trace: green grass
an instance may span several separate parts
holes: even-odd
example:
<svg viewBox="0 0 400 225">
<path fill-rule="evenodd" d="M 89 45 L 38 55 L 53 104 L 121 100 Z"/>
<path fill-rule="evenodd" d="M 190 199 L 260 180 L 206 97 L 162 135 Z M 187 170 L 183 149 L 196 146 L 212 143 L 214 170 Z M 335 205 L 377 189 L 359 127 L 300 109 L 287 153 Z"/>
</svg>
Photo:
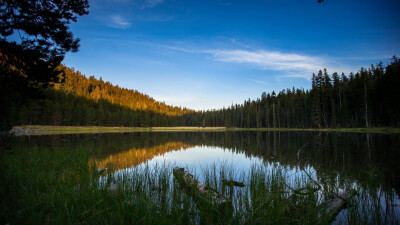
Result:
<svg viewBox="0 0 400 225">
<path fill-rule="evenodd" d="M 211 188 L 231 199 L 234 211 L 222 211 L 218 208 L 203 205 L 184 192 L 173 176 L 172 165 L 159 165 L 155 167 L 143 166 L 116 174 L 108 173 L 99 176 L 93 165 L 89 164 L 90 150 L 81 148 L 71 149 L 46 149 L 35 147 L 31 149 L 17 149 L 1 152 L 0 176 L 2 181 L 0 191 L 0 216 L 2 224 L 172 224 L 317 224 L 318 220 L 318 213 L 323 209 L 319 206 L 321 189 L 316 193 L 317 184 L 307 175 L 302 175 L 288 179 L 289 175 L 282 166 L 269 170 L 262 166 L 253 166 L 249 177 L 228 166 L 206 168 L 201 172 L 206 175 L 203 181 Z M 387 195 L 374 188 L 358 186 L 342 177 L 329 180 L 320 184 L 327 194 L 331 190 L 339 192 L 339 188 L 356 188 L 358 194 L 351 202 L 347 211 L 348 215 L 342 220 L 351 224 L 396 224 L 395 215 L 382 211 L 380 202 L 383 198 L 393 202 L 394 195 Z M 244 188 L 231 188 L 223 185 L 222 179 L 234 179 L 246 183 Z M 116 192 L 107 190 L 114 181 L 117 186 Z M 330 222 L 329 218 L 323 216 L 321 224 L 326 224 Z M 371 175 L 371 182 L 375 179 Z"/>
<path fill-rule="evenodd" d="M 25 126 L 21 126 L 24 130 L 28 128 L 30 129 L 30 135 L 48 135 L 67 134 L 100 133 L 112 133 L 135 132 L 179 132 L 184 131 L 182 132 L 193 131 L 223 131 L 227 130 L 223 127 L 115 127 L 93 126 L 55 126 L 33 125 L 29 125 Z"/>
<path fill-rule="evenodd" d="M 289 131 L 296 132 L 300 131 L 313 132 L 338 132 L 361 133 L 381 133 L 385 134 L 396 133 L 400 133 L 400 128 L 383 127 L 367 128 L 297 128 L 236 128 L 214 127 L 115 127 L 93 126 L 54 126 L 32 125 L 28 125 L 26 126 L 22 126 L 23 129 L 29 128 L 31 130 L 30 135 L 45 135 L 68 134 L 91 133 L 112 133 L 135 132 L 186 132 L 190 131 L 194 132 L 215 131 Z"/>
<path fill-rule="evenodd" d="M 299 131 L 318 132 L 330 132 L 365 133 L 381 133 L 383 134 L 400 133 L 400 128 L 386 127 L 360 128 L 236 128 L 214 127 L 113 127 L 91 126 L 53 126 L 31 125 L 26 126 L 22 126 L 23 129 L 29 128 L 31 131 L 31 135 L 67 134 L 92 133 L 111 133 L 134 132 L 183 132 L 192 131 L 196 132 L 201 131 L 291 131 L 295 132 Z"/>
</svg>

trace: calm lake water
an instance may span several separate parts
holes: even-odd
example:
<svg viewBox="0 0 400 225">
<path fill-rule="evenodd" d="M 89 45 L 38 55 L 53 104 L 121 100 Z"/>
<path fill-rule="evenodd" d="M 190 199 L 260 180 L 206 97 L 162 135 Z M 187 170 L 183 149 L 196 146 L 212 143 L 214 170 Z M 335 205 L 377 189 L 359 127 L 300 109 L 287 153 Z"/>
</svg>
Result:
<svg viewBox="0 0 400 225">
<path fill-rule="evenodd" d="M 31 148 L 36 146 L 52 148 L 71 148 L 82 147 L 90 149 L 91 153 L 88 165 L 95 165 L 99 168 L 110 168 L 114 174 L 126 173 L 135 168 L 143 166 L 153 167 L 164 164 L 183 167 L 204 182 L 205 171 L 213 168 L 217 171 L 222 168 L 228 168 L 234 172 L 236 180 L 241 181 L 243 177 L 248 176 L 252 167 L 264 167 L 268 170 L 283 169 L 289 182 L 294 177 L 309 174 L 312 179 L 319 180 L 337 179 L 339 177 L 347 177 L 353 186 L 364 188 L 373 188 L 380 196 L 382 213 L 389 210 L 399 222 L 400 208 L 400 135 L 376 134 L 300 132 L 165 132 L 139 133 L 109 134 L 90 134 L 16 137 L 12 140 L 13 144 Z"/>
</svg>

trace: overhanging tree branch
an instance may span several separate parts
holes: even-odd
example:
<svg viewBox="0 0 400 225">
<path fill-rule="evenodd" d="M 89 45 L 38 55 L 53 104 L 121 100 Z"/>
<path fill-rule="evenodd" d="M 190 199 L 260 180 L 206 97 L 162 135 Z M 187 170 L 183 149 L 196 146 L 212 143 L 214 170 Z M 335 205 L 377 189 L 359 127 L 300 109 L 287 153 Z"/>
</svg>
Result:
<svg viewBox="0 0 400 225">
<path fill-rule="evenodd" d="M 6 55 L 9 57 L 2 57 L 2 63 L 22 71 L 26 76 L 28 80 L 42 83 L 57 82 L 57 77 L 60 73 L 57 68 L 64 58 L 66 52 L 76 52 L 79 48 L 79 39 L 74 37 L 72 32 L 69 29 L 69 23 L 78 21 L 76 17 L 88 14 L 88 0 L 75 0 L 71 1 L 57 0 L 32 0 L 26 1 L 4 0 L 0 0 L 0 51 L 1 55 Z M 20 39 L 12 36 L 16 31 Z"/>
</svg>

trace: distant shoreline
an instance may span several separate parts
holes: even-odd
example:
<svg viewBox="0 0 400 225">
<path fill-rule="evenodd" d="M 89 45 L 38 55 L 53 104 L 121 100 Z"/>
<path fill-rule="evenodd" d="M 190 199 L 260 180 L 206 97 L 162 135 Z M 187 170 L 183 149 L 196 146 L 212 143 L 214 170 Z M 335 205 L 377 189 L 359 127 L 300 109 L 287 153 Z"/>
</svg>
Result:
<svg viewBox="0 0 400 225">
<path fill-rule="evenodd" d="M 116 133 L 139 132 L 213 132 L 236 131 L 283 131 L 294 132 L 298 131 L 319 132 L 333 132 L 356 133 L 381 133 L 383 134 L 400 133 L 400 128 L 381 127 L 375 128 L 236 128 L 214 127 L 116 127 L 94 126 L 56 126 L 34 125 L 28 125 L 24 126 L 17 126 L 12 129 L 15 130 L 20 130 L 13 134 L 17 136 L 36 135 L 47 135 L 70 134 L 78 134 L 101 133 Z"/>
<path fill-rule="evenodd" d="M 11 130 L 21 130 L 15 134 L 16 136 L 37 135 L 47 135 L 70 134 L 78 134 L 101 133 L 117 133 L 140 132 L 175 132 L 198 131 L 226 131 L 226 127 L 162 127 L 116 127 L 94 126 L 57 126 L 35 125 L 28 125 L 24 126 L 16 126 Z"/>
<path fill-rule="evenodd" d="M 289 131 L 293 132 L 298 131 L 319 132 L 333 132 L 354 133 L 380 133 L 385 134 L 400 133 L 400 128 L 384 127 L 375 127 L 373 128 L 229 128 L 226 130 L 241 131 Z"/>
</svg>

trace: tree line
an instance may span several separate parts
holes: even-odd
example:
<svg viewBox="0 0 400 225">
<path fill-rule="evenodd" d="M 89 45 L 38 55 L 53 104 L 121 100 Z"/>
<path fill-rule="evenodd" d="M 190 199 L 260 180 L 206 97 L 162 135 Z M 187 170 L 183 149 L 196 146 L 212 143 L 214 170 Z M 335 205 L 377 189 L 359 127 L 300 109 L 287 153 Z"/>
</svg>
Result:
<svg viewBox="0 0 400 225">
<path fill-rule="evenodd" d="M 326 69 L 312 75 L 312 88 L 308 90 L 294 88 L 270 93 L 263 92 L 260 99 L 252 100 L 248 99 L 242 104 L 238 104 L 219 110 L 209 110 L 202 114 L 206 126 L 219 126 L 249 128 L 309 128 L 366 127 L 389 126 L 400 127 L 400 106 L 399 102 L 400 96 L 400 60 L 394 56 L 391 62 L 385 66 L 380 63 L 367 69 L 362 67 L 357 73 L 350 73 L 347 77 L 343 72 L 340 76 L 337 72 L 329 75 Z"/>
<path fill-rule="evenodd" d="M 169 106 L 135 90 L 126 89 L 94 77 L 87 77 L 79 72 L 61 65 L 59 69 L 63 71 L 63 82 L 54 84 L 50 87 L 46 87 L 26 92 L 20 88 L 13 92 L 7 93 L 6 98 L 9 104 L 2 114 L 1 123 L 3 129 L 8 126 L 34 124 L 44 125 L 103 126 L 137 126 L 141 127 L 164 126 L 218 126 L 248 128 L 306 128 L 353 127 L 400 126 L 400 103 L 398 105 L 400 81 L 400 61 L 397 57 L 393 57 L 392 61 L 385 66 L 381 63 L 348 75 L 334 73 L 329 75 L 327 70 L 320 71 L 312 76 L 312 88 L 308 90 L 295 88 L 269 93 L 263 92 L 260 98 L 253 100 L 248 99 L 242 104 L 238 104 L 218 110 L 195 111 L 186 108 Z"/>
</svg>

